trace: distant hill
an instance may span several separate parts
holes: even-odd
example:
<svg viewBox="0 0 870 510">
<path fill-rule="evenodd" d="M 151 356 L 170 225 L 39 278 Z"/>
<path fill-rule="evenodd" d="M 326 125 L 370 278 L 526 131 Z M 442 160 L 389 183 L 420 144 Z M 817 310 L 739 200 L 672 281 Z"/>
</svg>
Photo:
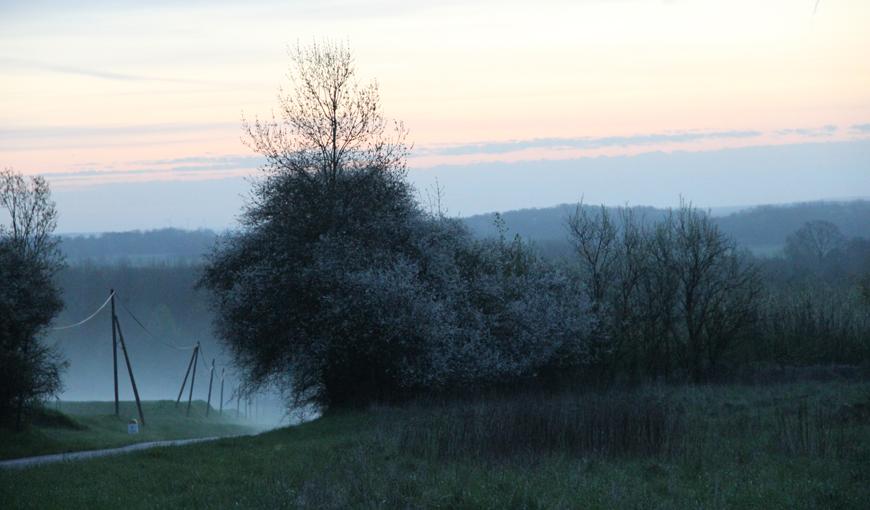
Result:
<svg viewBox="0 0 870 510">
<path fill-rule="evenodd" d="M 755 250 L 761 251 L 781 248 L 784 244 L 787 236 L 811 220 L 824 220 L 835 224 L 847 238 L 860 237 L 870 239 L 870 200 L 856 200 L 847 202 L 814 202 L 772 206 L 768 205 L 760 206 L 730 214 L 716 219 L 721 229 L 731 235 L 740 243 Z"/>
<path fill-rule="evenodd" d="M 188 263 L 197 261 L 210 250 L 214 243 L 217 235 L 214 231 L 201 229 L 192 231 L 170 228 L 156 230 L 120 232 L 84 235 L 67 235 L 61 237 L 61 248 L 70 264 L 76 264 L 88 261 L 96 263 L 117 263 L 122 262 L 134 265 L 145 265 L 157 262 Z"/>
<path fill-rule="evenodd" d="M 713 210 L 712 214 L 722 230 L 733 236 L 740 244 L 759 253 L 771 253 L 781 249 L 787 236 L 799 228 L 807 221 L 826 220 L 836 224 L 845 236 L 870 238 L 870 200 L 855 200 L 842 202 L 814 202 L 783 205 L 766 205 L 748 208 L 722 215 L 727 209 Z M 148 265 L 156 262 L 189 263 L 198 261 L 214 244 L 217 234 L 210 230 L 197 230 L 162 229 L 149 231 L 139 231 L 69 236 L 62 236 L 62 248 L 71 264 L 77 264 L 87 261 L 98 263 L 114 263 L 123 262 L 133 265 Z M 501 214 L 511 235 L 517 234 L 536 243 L 544 253 L 554 256 L 566 255 L 571 252 L 565 228 L 566 219 L 576 208 L 575 204 L 561 204 L 553 207 L 507 211 Z M 467 217 L 462 219 L 476 237 L 496 236 L 498 232 L 494 224 L 495 213 Z M 636 211 L 651 221 L 662 217 L 667 211 L 651 207 L 635 207 Z"/>
<path fill-rule="evenodd" d="M 760 253 L 770 253 L 782 248 L 788 235 L 800 228 L 804 223 L 814 220 L 823 220 L 833 222 L 846 237 L 859 237 L 870 238 L 870 201 L 864 200 L 841 202 L 815 202 L 780 205 L 765 205 L 748 208 L 720 216 L 716 215 L 716 210 L 712 211 L 715 220 L 723 231 L 734 237 L 739 244 Z M 576 210 L 576 204 L 562 204 L 554 207 L 508 211 L 501 214 L 511 235 L 516 234 L 540 244 L 546 251 L 566 252 L 568 248 L 565 220 Z M 464 221 L 478 238 L 498 235 L 494 223 L 495 213 L 467 217 Z M 663 217 L 667 210 L 648 207 L 635 207 L 636 211 L 651 220 Z"/>
</svg>

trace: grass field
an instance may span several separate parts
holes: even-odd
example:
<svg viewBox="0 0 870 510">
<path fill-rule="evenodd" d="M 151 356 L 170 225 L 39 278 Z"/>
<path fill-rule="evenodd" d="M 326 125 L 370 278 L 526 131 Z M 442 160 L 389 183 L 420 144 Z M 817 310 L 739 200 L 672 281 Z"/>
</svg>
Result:
<svg viewBox="0 0 870 510">
<path fill-rule="evenodd" d="M 119 417 L 114 416 L 114 402 L 63 402 L 51 405 L 35 417 L 32 425 L 27 431 L 18 433 L 0 428 L 0 459 L 10 459 L 45 454 L 118 447 L 136 442 L 216 436 L 227 436 L 254 432 L 259 430 L 244 421 L 233 418 L 234 411 L 221 416 L 212 408 L 209 418 L 205 416 L 206 404 L 202 401 L 193 402 L 190 415 L 186 416 L 186 404 L 176 407 L 174 401 L 143 401 L 143 411 L 147 426 L 141 427 L 138 435 L 127 434 L 127 424 L 130 419 L 138 417 L 135 402 L 119 402 Z"/>
<path fill-rule="evenodd" d="M 841 382 L 763 386 L 654 387 L 603 395 L 567 395 L 368 409 L 364 412 L 331 413 L 316 421 L 255 436 L 182 447 L 154 449 L 126 456 L 0 472 L 0 500 L 5 508 L 595 508 L 746 508 L 753 509 L 866 508 L 870 497 L 870 384 Z"/>
</svg>

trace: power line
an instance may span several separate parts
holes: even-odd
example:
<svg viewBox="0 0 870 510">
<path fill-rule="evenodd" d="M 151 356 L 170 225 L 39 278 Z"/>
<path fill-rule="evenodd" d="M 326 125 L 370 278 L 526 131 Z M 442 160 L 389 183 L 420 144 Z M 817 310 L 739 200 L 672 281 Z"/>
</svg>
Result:
<svg viewBox="0 0 870 510">
<path fill-rule="evenodd" d="M 166 346 L 174 349 L 183 351 L 188 350 L 195 348 L 195 345 L 185 346 L 178 346 L 163 340 L 149 330 L 129 309 L 121 300 L 120 302 L 121 306 L 145 332 L 155 340 L 162 344 Z"/>
<path fill-rule="evenodd" d="M 122 301 L 120 301 L 121 306 L 146 333 L 154 339 L 166 346 L 181 351 L 192 350 L 196 348 L 198 344 L 194 344 L 187 346 L 178 346 L 163 340 L 148 329 Z M 200 355 L 195 357 L 202 363 L 203 370 L 211 370 L 211 366 L 207 363 L 207 358 L 200 343 L 199 350 Z M 227 368 L 220 364 L 216 364 L 215 369 L 220 368 Z"/>
<path fill-rule="evenodd" d="M 179 346 L 168 342 L 162 339 L 150 331 L 121 300 L 120 302 L 121 306 L 144 331 L 155 340 L 168 347 L 182 351 L 197 349 L 197 344 L 193 344 L 188 346 Z M 201 344 L 199 346 L 199 356 L 195 356 L 202 364 L 203 370 L 211 370 L 212 367 L 207 363 L 207 357 L 204 353 Z M 221 364 L 216 364 L 215 369 L 220 368 L 226 368 Z"/>
<path fill-rule="evenodd" d="M 68 329 L 80 326 L 84 324 L 92 319 L 98 315 L 110 302 L 115 294 L 113 291 L 102 305 L 88 317 L 76 323 L 64 326 L 50 328 L 50 330 L 55 331 Z"/>
<path fill-rule="evenodd" d="M 206 361 L 207 357 L 203 352 L 201 345 L 200 346 L 200 352 L 202 355 L 200 359 L 203 363 L 204 368 L 208 370 L 210 367 Z"/>
</svg>

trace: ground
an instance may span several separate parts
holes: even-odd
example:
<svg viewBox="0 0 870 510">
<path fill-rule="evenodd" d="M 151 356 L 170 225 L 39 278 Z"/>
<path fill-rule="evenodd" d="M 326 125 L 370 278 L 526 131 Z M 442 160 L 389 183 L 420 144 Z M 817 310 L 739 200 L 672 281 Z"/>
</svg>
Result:
<svg viewBox="0 0 870 510">
<path fill-rule="evenodd" d="M 51 404 L 36 416 L 33 426 L 21 434 L 0 428 L 0 459 L 9 459 L 56 453 L 118 447 L 136 442 L 245 434 L 261 430 L 242 420 L 233 419 L 234 411 L 219 415 L 214 409 L 210 410 L 209 417 L 205 416 L 205 402 L 199 401 L 192 404 L 190 416 L 186 416 L 186 402 L 176 406 L 174 401 L 147 401 L 142 404 L 147 426 L 141 428 L 139 434 L 130 435 L 126 432 L 129 419 L 138 418 L 135 402 L 120 402 L 119 411 L 120 417 L 114 416 L 114 402 L 63 402 Z"/>
<path fill-rule="evenodd" d="M 474 404 L 374 408 L 356 412 L 332 412 L 315 421 L 254 436 L 183 447 L 154 449 L 126 456 L 0 472 L 0 500 L 5 508 L 580 508 L 755 508 L 759 509 L 864 508 L 870 499 L 870 383 L 827 382 L 764 386 L 656 387 L 633 391 L 645 401 L 655 397 L 675 427 L 663 436 L 668 447 L 645 453 L 627 453 L 614 447 L 580 453 L 555 449 L 498 452 L 472 447 L 463 452 L 463 441 L 473 440 L 495 445 L 486 434 L 505 434 L 504 430 L 479 426 L 488 407 Z M 606 405 L 611 396 L 580 396 L 578 402 L 593 398 L 597 406 Z M 615 445 L 595 439 L 587 444 Z M 508 403 L 500 412 L 513 413 Z M 519 426 L 515 420 L 504 427 Z M 630 398 L 621 393 L 615 400 Z"/>
</svg>

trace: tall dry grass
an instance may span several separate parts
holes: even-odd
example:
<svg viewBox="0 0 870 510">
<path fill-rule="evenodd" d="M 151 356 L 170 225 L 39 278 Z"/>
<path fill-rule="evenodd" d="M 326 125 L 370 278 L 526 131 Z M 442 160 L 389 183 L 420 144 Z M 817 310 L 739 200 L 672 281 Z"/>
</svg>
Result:
<svg viewBox="0 0 870 510">
<path fill-rule="evenodd" d="M 684 412 L 664 399 L 647 395 L 621 394 L 540 396 L 531 394 L 505 398 L 493 398 L 479 401 L 418 404 L 390 412 L 401 414 L 388 420 L 384 432 L 396 440 L 401 451 L 437 460 L 463 458 L 500 459 L 519 456 L 535 456 L 548 453 L 585 456 L 619 457 L 665 455 L 678 451 L 685 429 Z"/>
</svg>

